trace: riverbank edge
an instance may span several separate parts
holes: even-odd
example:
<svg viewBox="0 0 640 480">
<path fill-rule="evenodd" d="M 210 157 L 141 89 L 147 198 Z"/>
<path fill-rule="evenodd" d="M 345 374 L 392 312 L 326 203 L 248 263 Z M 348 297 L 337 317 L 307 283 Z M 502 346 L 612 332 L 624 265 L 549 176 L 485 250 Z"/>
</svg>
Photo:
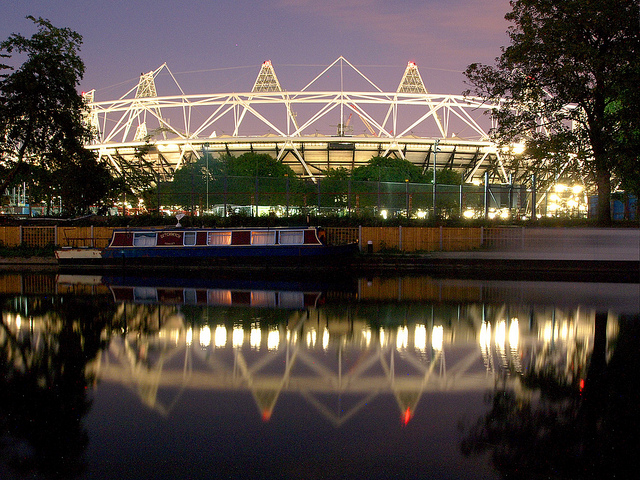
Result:
<svg viewBox="0 0 640 480">
<path fill-rule="evenodd" d="M 428 253 L 360 253 L 336 268 L 341 271 L 361 275 L 418 274 L 428 274 L 432 273 L 457 275 L 480 274 L 507 276 L 533 275 L 542 278 L 556 278 L 559 274 L 609 276 L 622 282 L 640 282 L 640 261 L 632 260 L 596 259 L 573 255 L 553 256 L 538 254 L 531 252 L 514 255 L 510 252 L 432 252 Z M 56 259 L 51 257 L 0 257 L 0 270 L 8 271 L 31 270 L 66 271 L 86 271 L 81 267 L 60 267 Z M 185 267 L 185 270 L 209 270 L 218 269 L 238 272 L 265 269 L 276 271 L 298 270 L 305 267 L 295 267 L 228 265 L 222 267 L 213 265 L 209 267 Z M 126 270 L 134 269 L 149 272 L 171 269 L 175 272 L 175 267 L 131 267 Z M 92 266 L 91 271 L 115 271 L 123 267 L 106 267 Z M 308 268 L 310 272 L 327 270 L 326 266 L 316 266 Z"/>
</svg>

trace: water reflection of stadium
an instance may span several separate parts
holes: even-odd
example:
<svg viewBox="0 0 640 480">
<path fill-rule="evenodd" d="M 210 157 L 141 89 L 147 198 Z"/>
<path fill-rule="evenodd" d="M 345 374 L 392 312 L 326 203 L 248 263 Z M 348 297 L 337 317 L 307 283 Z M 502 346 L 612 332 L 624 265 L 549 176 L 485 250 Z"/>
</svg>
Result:
<svg viewBox="0 0 640 480">
<path fill-rule="evenodd" d="M 572 302 L 561 292 L 573 283 L 536 288 L 536 284 L 520 285 L 417 277 L 396 279 L 357 279 L 353 291 L 276 290 L 268 288 L 216 288 L 139 285 L 109 285 L 98 279 L 58 282 L 55 287 L 58 295 L 85 293 L 112 297 L 115 301 L 112 327 L 103 333 L 107 346 L 90 368 L 100 382 L 115 382 L 129 387 L 149 407 L 167 415 L 187 391 L 199 389 L 251 392 L 259 413 L 266 421 L 277 407 L 280 395 L 298 395 L 335 425 L 339 425 L 364 408 L 375 396 L 393 394 L 398 404 L 398 414 L 404 423 L 420 412 L 424 393 L 479 391 L 492 389 L 498 379 L 510 378 L 521 395 L 528 394 L 518 384 L 519 373 L 551 364 L 569 378 L 582 375 L 593 344 L 595 311 L 602 308 L 598 303 L 598 285 L 580 284 L 576 290 L 592 299 L 590 304 Z M 33 315 L 28 311 L 29 297 L 15 297 L 25 306 L 3 314 L 3 320 L 10 329 L 35 337 L 47 335 L 52 314 Z M 618 285 L 619 305 L 633 309 L 633 286 Z M 609 310 L 609 339 L 616 334 L 616 311 Z M 540 297 L 542 290 L 552 292 L 547 303 Z M 340 398 L 340 408 L 335 408 L 335 399 Z"/>
</svg>

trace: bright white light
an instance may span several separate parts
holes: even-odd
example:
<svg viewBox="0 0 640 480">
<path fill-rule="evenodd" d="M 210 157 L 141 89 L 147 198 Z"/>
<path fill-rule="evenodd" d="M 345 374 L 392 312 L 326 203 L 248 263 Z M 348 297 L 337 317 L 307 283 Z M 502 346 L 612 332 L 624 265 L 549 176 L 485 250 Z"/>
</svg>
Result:
<svg viewBox="0 0 640 480">
<path fill-rule="evenodd" d="M 578 204 L 572 197 L 567 203 L 567 207 L 571 208 L 571 209 L 575 208 Z"/>
<path fill-rule="evenodd" d="M 502 211 L 501 209 L 500 216 L 501 218 L 505 219 L 509 218 L 510 214 L 509 210 L 507 209 L 503 209 Z"/>
<path fill-rule="evenodd" d="M 186 335 L 185 343 L 189 346 L 192 344 L 193 340 L 193 331 L 191 327 L 187 330 Z"/>
<path fill-rule="evenodd" d="M 554 188 L 556 192 L 565 192 L 568 188 L 566 185 L 562 184 L 556 184 Z"/>
<path fill-rule="evenodd" d="M 553 335 L 553 331 L 552 324 L 550 323 L 546 323 L 543 330 L 543 340 L 546 342 L 550 342 L 552 339 Z"/>
<path fill-rule="evenodd" d="M 205 327 L 201 327 L 199 335 L 200 345 L 203 347 L 207 347 L 210 345 L 211 341 L 211 331 L 209 326 L 203 326 Z"/>
<path fill-rule="evenodd" d="M 525 145 L 521 143 L 518 143 L 513 145 L 513 150 L 512 150 L 514 154 L 519 155 L 525 152 Z"/>
<path fill-rule="evenodd" d="M 426 212 L 421 210 L 419 210 L 416 214 L 417 217 L 421 219 L 426 217 Z"/>
<path fill-rule="evenodd" d="M 317 332 L 314 330 L 312 330 L 308 332 L 307 333 L 306 339 L 307 343 L 307 347 L 311 348 L 315 347 L 317 339 Z"/>
<path fill-rule="evenodd" d="M 325 328 L 323 334 L 322 342 L 322 346 L 325 351 L 328 349 L 330 336 L 328 329 Z"/>
<path fill-rule="evenodd" d="M 381 347 L 384 347 L 386 344 L 385 332 L 383 328 L 380 328 L 379 339 L 380 337 L 380 343 Z"/>
<path fill-rule="evenodd" d="M 494 219 L 496 216 L 496 212 L 494 211 L 492 211 L 488 213 L 488 218 L 490 219 Z"/>
<path fill-rule="evenodd" d="M 408 330 L 406 326 L 402 327 L 400 327 L 397 332 L 396 348 L 399 349 L 405 349 L 407 348 L 408 340 Z"/>
<path fill-rule="evenodd" d="M 437 351 L 441 351 L 443 349 L 444 335 L 443 325 L 433 326 L 432 335 L 432 348 Z"/>
<path fill-rule="evenodd" d="M 513 348 L 517 348 L 519 341 L 519 323 L 517 318 L 513 318 L 510 325 L 509 330 L 509 345 Z"/>
<path fill-rule="evenodd" d="M 414 345 L 417 350 L 424 352 L 426 351 L 426 343 L 427 339 L 426 326 L 423 324 L 418 324 L 415 328 Z"/>
<path fill-rule="evenodd" d="M 487 322 L 483 322 L 481 326 L 479 337 L 479 342 L 481 347 L 485 348 L 490 345 L 491 337 L 491 324 Z"/>
<path fill-rule="evenodd" d="M 16 316 L 16 328 L 19 330 L 21 327 L 22 319 L 20 315 L 18 313 Z"/>
<path fill-rule="evenodd" d="M 268 350 L 276 350 L 278 347 L 280 342 L 280 338 L 279 331 L 277 330 L 272 330 L 268 332 L 267 339 L 267 346 Z"/>
<path fill-rule="evenodd" d="M 382 210 L 380 213 L 381 216 L 385 219 L 387 219 L 388 214 L 387 210 Z"/>
<path fill-rule="evenodd" d="M 574 185 L 572 188 L 572 193 L 576 194 L 580 194 L 583 190 L 584 187 L 581 185 Z"/>
<path fill-rule="evenodd" d="M 250 344 L 251 348 L 255 348 L 255 349 L 259 350 L 260 346 L 261 338 L 261 332 L 260 328 L 252 327 L 250 333 Z"/>
<path fill-rule="evenodd" d="M 367 329 L 362 331 L 366 347 L 369 347 L 371 340 L 372 334 L 371 330 Z"/>
<path fill-rule="evenodd" d="M 472 179 L 471 183 L 476 186 L 482 185 L 480 184 L 482 183 L 480 179 L 476 178 Z"/>
<path fill-rule="evenodd" d="M 226 327 L 219 325 L 218 325 L 215 330 L 214 339 L 214 343 L 215 347 L 220 348 L 225 346 L 227 341 L 227 332 Z"/>
<path fill-rule="evenodd" d="M 469 219 L 473 218 L 475 214 L 474 210 L 468 209 L 469 210 L 465 210 L 463 214 L 464 217 Z"/>
<path fill-rule="evenodd" d="M 244 338 L 244 331 L 242 327 L 240 326 L 234 326 L 232 333 L 232 345 L 234 348 L 238 348 L 242 346 Z"/>
</svg>

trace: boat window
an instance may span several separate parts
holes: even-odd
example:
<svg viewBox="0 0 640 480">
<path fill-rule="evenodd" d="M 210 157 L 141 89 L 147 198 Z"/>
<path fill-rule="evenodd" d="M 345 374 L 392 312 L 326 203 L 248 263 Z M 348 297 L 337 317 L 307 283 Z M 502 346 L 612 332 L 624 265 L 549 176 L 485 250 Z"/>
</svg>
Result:
<svg viewBox="0 0 640 480">
<path fill-rule="evenodd" d="M 191 246 L 196 245 L 196 232 L 184 232 L 183 242 L 185 246 Z"/>
<path fill-rule="evenodd" d="M 140 232 L 136 232 L 138 233 L 134 233 L 133 244 L 135 246 L 156 246 L 156 233 Z"/>
<path fill-rule="evenodd" d="M 219 232 L 215 232 L 208 232 L 208 236 L 207 243 L 209 245 L 231 245 L 231 231 L 223 231 Z"/>
<path fill-rule="evenodd" d="M 280 244 L 287 245 L 304 244 L 304 234 L 302 230 L 295 230 L 293 231 L 280 231 Z"/>
<path fill-rule="evenodd" d="M 257 291 L 251 291 L 251 306 L 260 307 L 276 307 L 276 293 L 272 291 Z"/>
<path fill-rule="evenodd" d="M 156 288 L 150 287 L 134 287 L 133 291 L 133 295 L 134 301 L 141 302 L 153 302 L 157 301 L 157 292 Z"/>
<path fill-rule="evenodd" d="M 251 245 L 271 245 L 275 244 L 275 231 L 253 231 L 251 234 Z"/>
<path fill-rule="evenodd" d="M 187 288 L 183 290 L 184 299 L 184 303 L 188 305 L 195 305 L 198 303 L 197 300 L 197 292 L 195 289 Z"/>
<path fill-rule="evenodd" d="M 295 291 L 284 291 L 279 293 L 279 306 L 283 308 L 302 309 L 304 308 L 304 293 Z"/>
<path fill-rule="evenodd" d="M 228 306 L 232 305 L 232 294 L 230 290 L 222 290 L 217 289 L 213 290 L 207 290 L 207 303 L 210 305 L 223 305 Z"/>
</svg>

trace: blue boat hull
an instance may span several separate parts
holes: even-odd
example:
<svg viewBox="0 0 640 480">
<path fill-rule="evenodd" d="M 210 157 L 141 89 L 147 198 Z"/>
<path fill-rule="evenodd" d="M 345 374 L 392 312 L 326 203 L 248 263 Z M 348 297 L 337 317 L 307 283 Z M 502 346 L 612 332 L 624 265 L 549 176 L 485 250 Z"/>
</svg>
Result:
<svg viewBox="0 0 640 480">
<path fill-rule="evenodd" d="M 60 266 L 88 266 L 123 267 L 146 266 L 154 267 L 167 266 L 175 267 L 186 266 L 266 266 L 275 268 L 297 266 L 332 266 L 344 264 L 345 259 L 359 251 L 356 244 L 334 246 L 318 245 L 308 245 L 286 246 L 277 245 L 255 246 L 201 246 L 187 247 L 183 246 L 143 247 L 109 247 L 102 251 L 100 258 L 86 259 L 59 259 Z"/>
</svg>

